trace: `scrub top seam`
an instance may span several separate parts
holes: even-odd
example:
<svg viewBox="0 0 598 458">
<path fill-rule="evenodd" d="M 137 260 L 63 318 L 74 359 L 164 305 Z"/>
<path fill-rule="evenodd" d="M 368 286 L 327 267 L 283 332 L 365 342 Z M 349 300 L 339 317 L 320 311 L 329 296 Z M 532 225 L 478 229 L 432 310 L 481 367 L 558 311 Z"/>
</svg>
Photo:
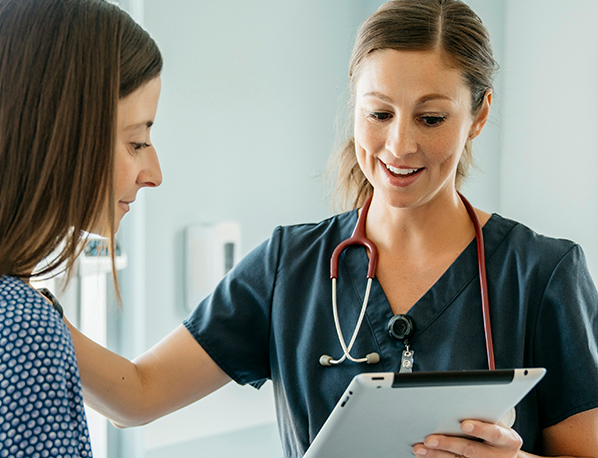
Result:
<svg viewBox="0 0 598 458">
<path fill-rule="evenodd" d="M 566 257 L 568 257 L 575 248 L 580 245 L 574 244 L 563 255 L 555 265 L 552 270 L 552 272 L 545 285 L 544 284 L 544 289 L 540 297 L 534 324 L 533 331 L 531 338 L 531 341 L 533 345 L 533 349 L 534 361 L 535 359 L 535 338 L 538 325 L 545 303 L 544 299 L 546 295 L 547 290 L 553 278 L 556 271 L 562 263 Z"/>
<path fill-rule="evenodd" d="M 543 293 L 540 298 L 538 306 L 531 338 L 533 360 L 531 365 L 535 365 L 536 355 L 536 333 L 545 303 L 544 299 L 549 286 L 554 276 L 556 271 L 566 258 L 571 254 L 573 250 L 580 246 L 577 244 L 573 244 L 563 255 L 554 266 L 550 275 L 544 287 Z M 598 407 L 598 398 L 588 403 L 573 407 L 561 414 L 553 417 L 547 417 L 543 425 L 540 417 L 540 426 L 544 429 L 555 425 L 578 413 L 579 413 Z"/>
<path fill-rule="evenodd" d="M 278 226 L 274 231 L 271 240 L 273 240 L 276 235 L 278 246 L 276 252 L 276 256 L 275 260 L 276 268 L 274 269 L 274 273 L 270 290 L 268 321 L 268 361 L 269 365 L 268 369 L 269 375 L 269 379 L 272 379 L 272 353 L 270 348 L 273 337 L 273 331 L 272 320 L 274 303 L 275 290 L 277 287 L 277 280 L 280 273 L 280 259 L 282 258 L 283 236 L 283 230 L 282 226 Z"/>
<path fill-rule="evenodd" d="M 486 252 L 486 261 L 489 261 L 494 255 L 498 249 L 515 228 L 520 223 L 516 223 L 511 225 L 511 226 L 497 242 L 492 250 L 488 252 Z M 504 219 L 499 215 L 495 213 L 494 215 L 498 218 Z M 488 247 L 484 246 L 485 250 Z"/>
</svg>

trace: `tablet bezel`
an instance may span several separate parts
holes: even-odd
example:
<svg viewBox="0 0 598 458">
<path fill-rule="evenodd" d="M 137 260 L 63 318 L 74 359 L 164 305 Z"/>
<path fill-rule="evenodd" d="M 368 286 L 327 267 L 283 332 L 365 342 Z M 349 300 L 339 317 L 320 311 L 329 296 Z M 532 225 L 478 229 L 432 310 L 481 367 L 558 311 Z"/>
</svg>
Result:
<svg viewBox="0 0 598 458">
<path fill-rule="evenodd" d="M 497 424 L 539 382 L 546 372 L 542 367 L 524 369 L 478 370 L 438 372 L 390 373 L 363 373 L 354 377 L 324 425 L 310 446 L 303 458 L 360 458 L 364 456 L 389 457 L 412 456 L 412 446 L 431 434 L 464 435 L 460 430 L 460 422 L 466 419 L 477 419 Z"/>
</svg>

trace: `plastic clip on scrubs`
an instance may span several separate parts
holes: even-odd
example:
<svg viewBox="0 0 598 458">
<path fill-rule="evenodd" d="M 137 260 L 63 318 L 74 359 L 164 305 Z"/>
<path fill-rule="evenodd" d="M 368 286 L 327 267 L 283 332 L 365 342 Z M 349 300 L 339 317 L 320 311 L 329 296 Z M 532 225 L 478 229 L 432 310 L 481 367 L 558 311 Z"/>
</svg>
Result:
<svg viewBox="0 0 598 458">
<path fill-rule="evenodd" d="M 378 254 L 376 246 L 365 234 L 365 226 L 367 215 L 372 200 L 373 194 L 365 203 L 362 209 L 352 236 L 338 245 L 334 251 L 331 260 L 332 300 L 333 315 L 336 330 L 343 352 L 343 356 L 336 360 L 327 355 L 322 355 L 319 360 L 321 366 L 331 366 L 340 364 L 347 359 L 356 363 L 377 364 L 380 360 L 380 355 L 374 351 L 361 358 L 355 358 L 350 353 L 357 336 L 366 312 L 373 279 L 376 273 Z M 347 345 L 343 336 L 338 315 L 338 310 L 336 294 L 336 285 L 338 274 L 339 257 L 344 250 L 352 245 L 362 245 L 369 251 L 369 258 L 366 291 L 358 320 L 349 344 Z M 480 223 L 474 208 L 464 196 L 458 193 L 462 200 L 474 225 L 476 237 L 480 286 L 484 329 L 488 366 L 490 370 L 495 369 L 494 353 L 491 326 L 488 293 L 483 235 Z"/>
</svg>

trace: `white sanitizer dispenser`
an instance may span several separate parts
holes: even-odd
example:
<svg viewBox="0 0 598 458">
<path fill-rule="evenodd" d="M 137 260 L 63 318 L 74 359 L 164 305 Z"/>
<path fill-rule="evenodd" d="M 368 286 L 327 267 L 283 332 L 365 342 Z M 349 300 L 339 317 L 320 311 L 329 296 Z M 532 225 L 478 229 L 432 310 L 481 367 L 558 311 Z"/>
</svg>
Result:
<svg viewBox="0 0 598 458">
<path fill-rule="evenodd" d="M 185 263 L 185 306 L 188 311 L 193 310 L 199 302 L 210 294 L 218 283 L 240 260 L 240 250 L 241 228 L 237 222 L 227 221 L 215 224 L 205 225 L 193 225 L 186 228 L 185 233 L 184 251 Z"/>
</svg>

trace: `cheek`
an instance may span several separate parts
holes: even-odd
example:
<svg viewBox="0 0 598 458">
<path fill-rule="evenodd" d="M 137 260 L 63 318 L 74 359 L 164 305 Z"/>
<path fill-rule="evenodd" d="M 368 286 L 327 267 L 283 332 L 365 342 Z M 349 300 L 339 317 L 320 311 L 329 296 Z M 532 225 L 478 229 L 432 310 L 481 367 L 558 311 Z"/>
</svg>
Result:
<svg viewBox="0 0 598 458">
<path fill-rule="evenodd" d="M 132 157 L 127 151 L 125 146 L 118 146 L 115 152 L 114 175 L 115 195 L 117 199 L 123 198 L 123 196 L 134 183 L 134 176 L 132 164 Z"/>
<path fill-rule="evenodd" d="M 355 152 L 358 163 L 361 169 L 365 172 L 364 168 L 367 150 L 370 150 L 370 141 L 367 134 L 367 131 L 364 127 L 360 121 L 356 121 L 354 128 L 354 132 Z"/>
<path fill-rule="evenodd" d="M 371 154 L 376 152 L 383 148 L 385 144 L 385 139 L 381 128 L 376 128 L 369 122 L 362 118 L 356 120 L 354 130 L 354 136 L 357 150 L 361 150 L 361 154 L 364 155 L 367 153 Z"/>
<path fill-rule="evenodd" d="M 434 155 L 438 160 L 444 163 L 450 164 L 458 162 L 463 152 L 467 138 L 460 129 L 451 129 L 443 132 L 442 135 L 433 135 L 428 138 L 427 145 L 427 151 Z"/>
</svg>

